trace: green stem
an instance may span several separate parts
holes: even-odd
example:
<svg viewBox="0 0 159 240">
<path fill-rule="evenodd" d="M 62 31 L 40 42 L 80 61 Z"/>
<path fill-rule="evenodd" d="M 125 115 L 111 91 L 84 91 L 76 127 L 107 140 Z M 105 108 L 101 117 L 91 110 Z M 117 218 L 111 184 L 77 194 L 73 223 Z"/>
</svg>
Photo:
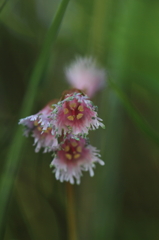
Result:
<svg viewBox="0 0 159 240">
<path fill-rule="evenodd" d="M 121 102 L 127 111 L 127 112 L 131 118 L 135 123 L 138 127 L 138 128 L 142 130 L 142 132 L 146 134 L 149 137 L 158 145 L 159 145 L 159 136 L 155 131 L 144 118 L 137 110 L 129 100 L 122 90 L 120 90 L 120 89 L 116 84 L 111 81 L 109 81 L 110 85 L 115 92 Z"/>
<path fill-rule="evenodd" d="M 0 7 L 0 13 L 2 11 L 8 1 L 9 0 L 4 0 L 4 1 Z"/>
<path fill-rule="evenodd" d="M 46 36 L 45 41 L 38 59 L 32 74 L 30 80 L 21 108 L 20 115 L 21 117 L 25 117 L 30 114 L 31 110 L 33 106 L 41 76 L 44 71 L 47 61 L 50 55 L 50 51 L 52 46 L 56 39 L 57 34 L 69 1 L 70 0 L 62 0 L 58 8 L 52 23 L 50 27 Z M 10 199 L 14 180 L 19 165 L 20 159 L 20 154 L 21 154 L 24 141 L 24 137 L 22 135 L 21 128 L 18 128 L 14 137 L 13 142 L 8 152 L 8 156 L 1 180 L 0 197 L 0 239 L 3 239 L 6 222 L 6 217 Z"/>
<path fill-rule="evenodd" d="M 74 196 L 73 186 L 69 183 L 66 183 L 67 199 L 67 213 L 68 229 L 68 239 L 71 240 L 77 240 L 76 225 L 75 211 Z"/>
</svg>

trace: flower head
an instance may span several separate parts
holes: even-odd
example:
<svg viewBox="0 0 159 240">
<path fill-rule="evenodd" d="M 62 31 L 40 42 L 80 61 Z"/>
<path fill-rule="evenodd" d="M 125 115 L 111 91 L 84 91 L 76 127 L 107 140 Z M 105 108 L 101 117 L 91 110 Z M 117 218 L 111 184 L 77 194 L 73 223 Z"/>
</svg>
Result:
<svg viewBox="0 0 159 240">
<path fill-rule="evenodd" d="M 57 140 L 53 134 L 52 133 L 52 129 L 50 126 L 50 120 L 49 116 L 51 113 L 53 109 L 49 106 L 51 105 L 48 105 L 41 110 L 41 111 L 34 115 L 32 115 L 22 119 L 20 119 L 19 124 L 21 124 L 25 127 L 24 130 L 24 134 L 26 137 L 30 134 L 28 133 L 32 133 L 32 137 L 34 137 L 34 145 L 36 145 L 35 152 L 37 152 L 42 148 L 44 148 L 44 152 L 49 152 L 53 150 L 56 145 L 57 147 Z"/>
<path fill-rule="evenodd" d="M 105 70 L 98 67 L 96 61 L 96 60 L 91 57 L 87 58 L 83 58 L 79 57 L 68 67 L 66 68 L 65 73 L 68 81 L 71 85 L 71 86 L 81 90 L 85 92 L 89 97 L 93 97 L 95 93 L 103 87 L 105 83 Z"/>
<path fill-rule="evenodd" d="M 93 177 L 94 173 L 93 168 L 95 167 L 95 163 L 97 162 L 102 165 L 104 165 L 104 162 L 99 158 L 100 156 L 99 151 L 94 147 L 88 144 L 86 139 L 80 137 L 77 141 L 72 135 L 68 135 L 61 144 L 59 149 L 57 152 L 55 157 L 51 163 L 51 164 L 54 168 L 53 172 L 55 172 L 55 177 L 62 182 L 64 181 L 68 181 L 72 184 L 74 184 L 74 180 L 75 178 L 78 185 L 80 182 L 80 178 L 82 175 L 82 171 L 89 171 L 91 177 L 92 175 Z"/>
<path fill-rule="evenodd" d="M 98 128 L 99 126 L 104 127 L 104 123 L 101 123 L 102 119 L 98 118 L 96 108 L 93 104 L 88 98 L 87 96 L 79 92 L 73 92 L 75 93 L 66 94 L 63 100 L 57 103 L 53 111 L 53 115 L 49 118 L 53 118 L 52 125 L 53 125 L 57 135 L 68 134 L 66 133 L 71 133 L 75 135 L 80 134 L 84 134 L 82 135 L 88 134 L 88 131 L 93 129 L 93 130 Z"/>
<path fill-rule="evenodd" d="M 99 127 L 106 128 L 102 122 L 102 119 L 99 118 L 97 112 L 97 107 L 88 99 L 93 96 L 100 89 L 105 85 L 105 71 L 97 66 L 96 61 L 92 58 L 77 58 L 75 62 L 66 69 L 66 76 L 72 88 L 63 92 L 61 99 L 59 101 L 54 100 L 49 103 L 40 111 L 36 114 L 20 119 L 19 124 L 24 125 L 24 134 L 26 137 L 30 134 L 34 138 L 35 152 L 39 152 L 42 147 L 45 152 L 53 152 L 54 158 L 51 163 L 51 167 L 54 167 L 53 171 L 57 180 L 70 182 L 72 184 L 76 183 L 79 184 L 83 171 L 88 171 L 92 177 L 94 174 L 95 163 L 99 163 L 100 165 L 104 165 L 104 163 L 100 158 L 99 150 L 89 144 L 87 136 L 90 130 L 98 129 Z"/>
</svg>

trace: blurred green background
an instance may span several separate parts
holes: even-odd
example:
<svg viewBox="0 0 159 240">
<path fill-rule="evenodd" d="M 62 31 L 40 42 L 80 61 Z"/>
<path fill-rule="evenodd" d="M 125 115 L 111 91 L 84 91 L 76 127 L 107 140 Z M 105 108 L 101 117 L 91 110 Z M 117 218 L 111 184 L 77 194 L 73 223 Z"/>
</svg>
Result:
<svg viewBox="0 0 159 240">
<path fill-rule="evenodd" d="M 17 124 L 19 118 L 24 118 L 25 106 L 29 115 L 37 112 L 51 99 L 60 97 L 62 91 L 69 87 L 64 77 L 64 69 L 77 55 L 86 56 L 93 55 L 107 71 L 107 86 L 93 100 L 95 104 L 99 106 L 99 116 L 104 119 L 106 130 L 101 129 L 90 133 L 91 143 L 101 150 L 102 158 L 105 162 L 105 167 L 96 166 L 95 175 L 92 179 L 88 173 L 84 173 L 79 186 L 74 185 L 75 199 L 75 210 L 78 240 L 155 240 L 159 239 L 159 88 L 159 1 L 153 0 L 70 0 L 60 27 L 58 26 L 58 35 L 51 45 L 45 60 L 42 64 L 43 70 L 36 75 L 38 85 L 34 85 L 34 70 L 41 51 L 47 44 L 44 39 L 49 38 L 48 32 L 58 6 L 61 1 L 57 0 L 20 0 L 0 0 L 0 89 L 1 95 L 0 114 L 1 128 L 0 132 L 1 148 L 0 168 L 1 178 L 0 207 L 0 239 L 9 240 L 75 240 L 68 237 L 67 218 L 67 204 L 65 184 L 57 181 L 49 166 L 52 159 L 51 154 L 35 153 L 32 137 L 25 139 L 22 135 L 22 129 Z M 28 96 L 24 103 L 24 96 Z M 31 87 L 28 89 L 29 81 Z"/>
</svg>

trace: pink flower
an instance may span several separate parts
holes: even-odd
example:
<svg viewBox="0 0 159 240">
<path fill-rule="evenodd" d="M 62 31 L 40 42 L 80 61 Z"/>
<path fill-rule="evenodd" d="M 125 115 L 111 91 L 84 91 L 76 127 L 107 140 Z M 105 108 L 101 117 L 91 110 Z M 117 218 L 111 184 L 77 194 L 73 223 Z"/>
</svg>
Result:
<svg viewBox="0 0 159 240">
<path fill-rule="evenodd" d="M 83 58 L 79 57 L 80 58 L 77 58 L 75 62 L 74 62 L 67 68 L 66 69 L 65 73 L 68 81 L 71 85 L 73 87 L 81 90 L 85 92 L 89 97 L 93 97 L 97 91 L 101 89 L 105 84 L 105 70 L 98 67 L 96 61 L 96 60 L 91 57 L 87 58 Z"/>
<path fill-rule="evenodd" d="M 71 133 L 75 135 L 80 134 L 88 134 L 88 131 L 96 129 L 100 126 L 104 128 L 104 124 L 100 122 L 103 121 L 98 117 L 97 113 L 96 108 L 93 104 L 88 98 L 87 96 L 79 92 L 77 92 L 72 93 L 66 94 L 64 100 L 61 101 L 56 104 L 51 117 L 54 120 L 51 122 L 54 127 L 56 134 L 56 135 L 60 135 L 64 134 Z"/>
<path fill-rule="evenodd" d="M 74 184 L 74 178 L 79 185 L 80 181 L 80 177 L 82 176 L 82 171 L 89 171 L 90 175 L 90 176 L 94 176 L 94 173 L 93 168 L 95 168 L 95 164 L 97 161 L 100 165 L 104 165 L 104 163 L 100 158 L 99 160 L 100 155 L 99 152 L 96 148 L 92 146 L 87 144 L 87 140 L 84 138 L 79 137 L 79 140 L 74 139 L 72 135 L 68 135 L 61 144 L 59 149 L 57 152 L 55 157 L 51 163 L 51 168 L 53 165 L 54 169 L 53 172 L 55 172 L 55 176 L 57 180 L 64 181 L 68 181 L 72 184 Z"/>
<path fill-rule="evenodd" d="M 56 145 L 57 147 L 57 140 L 53 134 L 52 136 L 51 130 L 52 132 L 52 128 L 50 124 L 50 120 L 49 116 L 51 113 L 53 109 L 48 105 L 41 110 L 41 111 L 34 115 L 32 115 L 23 119 L 20 119 L 19 124 L 21 124 L 25 127 L 24 131 L 24 135 L 27 137 L 31 131 L 32 135 L 33 138 L 34 136 L 34 145 L 36 145 L 35 152 L 37 152 L 42 148 L 44 148 L 44 152 L 49 152 L 53 150 Z"/>
</svg>

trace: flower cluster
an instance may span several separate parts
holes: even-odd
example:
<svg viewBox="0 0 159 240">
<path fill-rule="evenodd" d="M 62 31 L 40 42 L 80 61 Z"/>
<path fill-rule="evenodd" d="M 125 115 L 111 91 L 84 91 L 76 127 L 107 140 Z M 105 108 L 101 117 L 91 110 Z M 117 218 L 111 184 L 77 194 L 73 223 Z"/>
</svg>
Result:
<svg viewBox="0 0 159 240">
<path fill-rule="evenodd" d="M 90 145 L 87 136 L 90 130 L 94 130 L 100 127 L 104 128 L 103 120 L 98 117 L 97 108 L 83 91 L 83 89 L 76 84 L 78 88 L 73 88 L 64 92 L 60 100 L 54 100 L 45 106 L 42 110 L 35 114 L 20 120 L 18 123 L 24 125 L 24 135 L 28 136 L 30 132 L 34 139 L 35 151 L 38 152 L 42 147 L 45 152 L 53 152 L 54 158 L 51 163 L 50 167 L 54 167 L 55 177 L 62 182 L 65 181 L 69 181 L 72 185 L 76 181 L 78 185 L 83 171 L 89 171 L 91 177 L 94 175 L 94 170 L 95 164 L 97 161 L 100 165 L 104 165 L 104 163 L 100 158 L 99 151 L 94 147 Z M 101 71 L 94 69 L 94 63 L 91 65 L 90 59 L 84 59 L 84 64 L 88 65 L 86 71 L 90 82 L 91 76 L 95 75 L 94 78 L 101 79 Z M 76 62 L 75 67 L 72 67 L 67 71 L 73 80 L 73 73 L 70 71 L 77 71 L 78 65 Z M 82 65 L 82 60 L 80 58 L 79 65 L 81 70 Z M 76 83 L 76 75 L 74 72 L 74 80 Z M 92 80 L 92 85 L 96 81 Z M 86 64 L 88 60 L 90 64 Z M 85 83 L 87 79 L 83 79 Z M 96 87 L 97 91 L 100 87 Z M 100 73 L 98 77 L 98 72 Z"/>
</svg>

